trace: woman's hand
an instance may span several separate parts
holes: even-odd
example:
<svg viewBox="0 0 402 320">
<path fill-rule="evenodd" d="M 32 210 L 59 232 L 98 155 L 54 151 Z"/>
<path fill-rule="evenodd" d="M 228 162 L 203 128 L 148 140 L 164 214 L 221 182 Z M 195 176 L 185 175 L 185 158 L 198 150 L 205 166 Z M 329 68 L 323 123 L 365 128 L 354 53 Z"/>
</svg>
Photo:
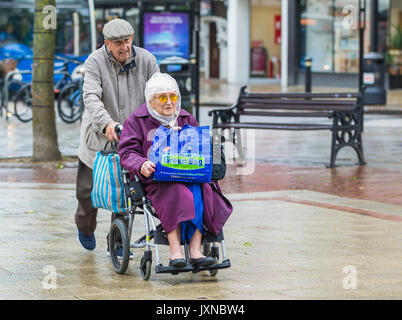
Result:
<svg viewBox="0 0 402 320">
<path fill-rule="evenodd" d="M 147 178 L 150 177 L 153 172 L 155 172 L 155 169 L 153 169 L 157 166 L 154 163 L 148 160 L 144 162 L 141 167 L 140 172 L 143 176 Z"/>
</svg>

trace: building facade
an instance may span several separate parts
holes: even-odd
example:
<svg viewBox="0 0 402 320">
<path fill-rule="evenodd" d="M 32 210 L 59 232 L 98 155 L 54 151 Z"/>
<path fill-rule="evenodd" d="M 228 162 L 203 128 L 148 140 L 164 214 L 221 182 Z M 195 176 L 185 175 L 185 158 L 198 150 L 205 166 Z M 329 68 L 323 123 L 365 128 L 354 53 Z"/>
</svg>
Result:
<svg viewBox="0 0 402 320">
<path fill-rule="evenodd" d="M 202 77 L 225 80 L 229 83 L 246 84 L 253 78 L 280 80 L 283 86 L 303 84 L 305 75 L 304 59 L 312 57 L 313 85 L 346 86 L 356 86 L 359 70 L 359 27 L 358 22 L 359 2 L 365 3 L 366 19 L 364 35 L 364 53 L 370 52 L 373 36 L 371 29 L 373 19 L 372 6 L 374 1 L 378 3 L 376 18 L 377 51 L 385 55 L 387 66 L 387 88 L 402 88 L 402 1 L 398 0 L 201 0 L 201 15 L 199 23 L 200 68 Z M 90 50 L 89 21 L 89 12 L 87 6 L 81 4 L 88 0 L 57 0 L 58 24 L 63 27 L 57 28 L 56 51 L 68 54 L 85 53 Z M 0 1 L 0 46 L 7 41 L 15 41 L 32 46 L 33 0 L 17 0 L 15 1 Z M 135 43 L 141 45 L 143 33 L 141 29 L 139 3 L 143 7 L 154 2 L 145 0 L 141 2 L 112 0 L 95 0 L 95 13 L 98 24 L 97 42 L 99 47 L 103 42 L 102 33 L 103 24 L 113 17 L 126 18 L 135 28 Z M 173 0 L 177 9 L 188 10 L 189 1 Z M 79 30 L 79 41 L 72 41 L 75 28 Z M 191 47 L 196 39 L 191 38 L 192 31 L 189 31 Z"/>
<path fill-rule="evenodd" d="M 282 86 L 303 84 L 305 75 L 305 58 L 312 58 L 313 85 L 353 87 L 358 84 L 359 62 L 359 0 L 228 0 L 223 2 L 228 14 L 218 22 L 210 1 L 201 2 L 207 9 L 201 20 L 221 26 L 218 32 L 219 41 L 215 49 L 210 43 L 202 45 L 204 52 L 203 72 L 206 78 L 226 79 L 228 83 L 246 83 L 253 78 L 272 78 L 281 79 Z M 377 14 L 373 17 L 372 6 L 374 0 L 361 0 L 361 6 L 365 5 L 364 53 L 370 52 L 372 48 L 372 24 L 375 25 L 377 52 L 382 53 L 386 59 L 387 77 L 387 88 L 401 88 L 400 80 L 402 73 L 402 2 L 398 0 L 377 0 Z M 226 71 L 213 75 L 210 71 L 213 67 L 209 60 L 213 50 L 220 54 L 220 61 L 227 64 L 218 68 Z"/>
<path fill-rule="evenodd" d="M 288 15 L 295 17 L 295 25 L 290 25 L 290 29 L 296 34 L 288 36 L 288 46 L 297 49 L 289 62 L 292 71 L 288 76 L 288 84 L 299 84 L 304 82 L 305 58 L 312 58 L 313 85 L 352 87 L 358 85 L 359 62 L 359 1 L 355 0 L 303 0 L 293 1 L 294 11 Z M 391 5 L 391 0 L 377 0 L 377 16 L 373 18 L 372 8 L 373 0 L 367 0 L 360 3 L 365 12 L 364 41 L 364 53 L 372 52 L 372 30 L 374 21 L 376 20 L 376 43 L 377 51 L 385 56 L 388 52 L 390 25 L 389 17 Z"/>
</svg>

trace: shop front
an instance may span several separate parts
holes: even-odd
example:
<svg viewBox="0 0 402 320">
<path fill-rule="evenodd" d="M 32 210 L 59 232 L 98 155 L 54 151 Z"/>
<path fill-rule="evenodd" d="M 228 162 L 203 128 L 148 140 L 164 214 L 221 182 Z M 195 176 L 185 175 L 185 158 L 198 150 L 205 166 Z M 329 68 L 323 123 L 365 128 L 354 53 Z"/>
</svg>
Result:
<svg viewBox="0 0 402 320">
<path fill-rule="evenodd" d="M 281 31 L 282 27 L 281 10 L 281 0 L 251 0 L 250 7 L 250 77 L 269 78 L 274 78 L 279 79 L 281 75 L 281 70 L 280 66 L 281 60 L 281 50 L 282 36 Z"/>
<path fill-rule="evenodd" d="M 388 66 L 389 80 L 389 88 L 392 89 L 402 88 L 402 1 L 398 0 L 392 0 L 390 8 L 390 27 L 389 48 L 388 53 L 386 56 Z"/>
<path fill-rule="evenodd" d="M 200 69 L 202 77 L 216 79 L 227 79 L 227 63 L 228 59 L 227 52 L 227 3 L 220 0 L 201 0 L 201 9 L 200 13 L 201 17 L 200 22 Z"/>
<path fill-rule="evenodd" d="M 294 2 L 296 13 L 296 22 L 294 27 L 295 35 L 293 39 L 293 43 L 289 43 L 289 47 L 295 48 L 294 58 L 291 62 L 294 66 L 294 74 L 288 78 L 296 83 L 288 84 L 304 84 L 305 68 L 305 58 L 312 58 L 313 85 L 348 87 L 358 87 L 359 67 L 359 0 L 301 0 Z M 394 1 L 386 0 L 378 0 L 377 29 L 377 52 L 387 57 L 389 53 L 390 12 Z M 365 5 L 364 54 L 370 52 L 372 38 L 370 34 L 371 26 L 371 0 L 366 0 Z"/>
</svg>

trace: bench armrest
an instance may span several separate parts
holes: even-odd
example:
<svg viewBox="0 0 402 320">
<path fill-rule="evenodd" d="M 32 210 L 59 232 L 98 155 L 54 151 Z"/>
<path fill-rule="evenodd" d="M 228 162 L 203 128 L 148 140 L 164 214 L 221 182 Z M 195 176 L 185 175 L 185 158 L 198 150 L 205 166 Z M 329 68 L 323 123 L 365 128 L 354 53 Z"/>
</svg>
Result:
<svg viewBox="0 0 402 320">
<path fill-rule="evenodd" d="M 238 120 L 239 116 L 235 111 L 236 107 L 237 107 L 237 103 L 229 107 L 222 108 L 210 110 L 208 113 L 209 116 L 213 116 L 213 123 L 212 128 L 215 128 L 219 120 L 220 120 L 221 123 L 230 123 L 232 118 L 236 120 Z"/>
<path fill-rule="evenodd" d="M 236 108 L 237 104 L 236 102 L 235 104 L 232 104 L 234 105 L 228 107 L 218 108 L 211 110 L 208 112 L 208 115 L 211 116 L 211 115 L 221 111 L 234 110 Z"/>
<path fill-rule="evenodd" d="M 328 119 L 329 118 L 334 118 L 336 114 L 353 113 L 361 114 L 363 111 L 363 94 L 361 93 L 355 100 L 354 106 L 351 109 L 347 110 L 333 110 L 329 111 Z"/>
</svg>

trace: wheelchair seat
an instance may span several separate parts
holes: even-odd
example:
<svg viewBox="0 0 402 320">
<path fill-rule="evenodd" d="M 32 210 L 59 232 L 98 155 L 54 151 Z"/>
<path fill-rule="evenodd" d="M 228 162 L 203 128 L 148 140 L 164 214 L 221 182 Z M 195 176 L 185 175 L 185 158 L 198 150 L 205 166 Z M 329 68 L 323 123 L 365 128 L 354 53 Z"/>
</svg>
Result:
<svg viewBox="0 0 402 320">
<path fill-rule="evenodd" d="M 158 218 L 155 210 L 152 205 L 150 200 L 146 198 L 145 189 L 144 185 L 140 179 L 136 178 L 136 179 L 129 182 L 128 187 L 130 197 L 133 202 L 133 205 L 141 209 L 143 211 L 136 210 L 135 213 L 138 214 L 143 214 L 144 205 L 146 205 L 154 217 Z M 156 233 L 151 232 L 151 239 L 155 237 L 155 243 L 164 245 L 168 245 L 167 236 L 160 223 L 156 229 Z M 219 242 L 224 240 L 223 232 L 222 229 L 218 236 L 216 236 L 208 231 L 203 235 L 202 240 L 202 244 L 215 242 Z M 143 241 L 145 236 L 136 241 L 138 242 Z M 144 196 L 145 198 L 145 203 L 144 202 Z M 182 245 L 185 243 L 181 243 Z"/>
</svg>

